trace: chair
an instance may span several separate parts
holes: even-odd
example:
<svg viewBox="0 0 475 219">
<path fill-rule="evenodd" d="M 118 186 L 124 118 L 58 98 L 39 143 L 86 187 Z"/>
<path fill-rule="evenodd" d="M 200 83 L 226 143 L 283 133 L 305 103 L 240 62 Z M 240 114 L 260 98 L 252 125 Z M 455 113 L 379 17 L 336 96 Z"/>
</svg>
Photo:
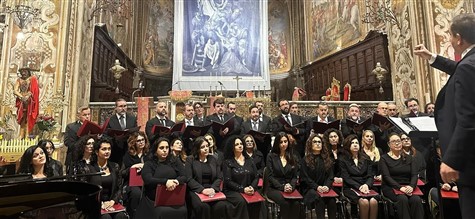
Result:
<svg viewBox="0 0 475 219">
<path fill-rule="evenodd" d="M 340 81 L 339 81 L 333 77 L 333 80 L 331 84 L 331 101 L 340 101 Z"/>
<path fill-rule="evenodd" d="M 264 167 L 263 174 L 263 181 L 262 194 L 266 201 L 266 203 L 268 207 L 268 215 L 270 215 L 270 218 L 275 219 L 273 218 L 277 219 L 279 215 L 280 209 L 280 207 L 271 199 L 267 197 L 267 193 L 269 186 L 269 181 L 268 176 L 269 178 L 269 172 L 267 168 L 268 167 Z"/>
<path fill-rule="evenodd" d="M 351 95 L 351 85 L 348 83 L 346 83 L 344 87 L 343 100 L 346 101 L 350 101 Z"/>
</svg>

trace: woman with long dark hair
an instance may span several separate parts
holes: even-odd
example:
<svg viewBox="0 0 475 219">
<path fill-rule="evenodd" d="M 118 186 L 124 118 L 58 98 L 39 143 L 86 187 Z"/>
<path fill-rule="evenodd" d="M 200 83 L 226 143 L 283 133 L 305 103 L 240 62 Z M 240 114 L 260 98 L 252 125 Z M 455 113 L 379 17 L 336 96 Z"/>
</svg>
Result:
<svg viewBox="0 0 475 219">
<path fill-rule="evenodd" d="M 280 212 L 283 219 L 299 217 L 300 213 L 299 200 L 293 199 L 285 199 L 281 192 L 288 193 L 292 193 L 296 188 L 298 177 L 299 165 L 296 158 L 293 153 L 293 151 L 289 146 L 289 139 L 285 132 L 279 132 L 275 137 L 274 144 L 271 151 L 268 155 L 267 160 L 267 164 L 269 184 L 269 189 L 267 192 L 268 197 L 280 206 Z"/>
<path fill-rule="evenodd" d="M 49 158 L 48 158 L 51 168 L 53 172 L 53 175 L 58 176 L 63 176 L 63 164 L 59 161 L 52 158 L 53 153 L 55 149 L 53 142 L 50 140 L 49 140 L 43 139 L 45 140 L 40 140 L 38 143 L 39 146 L 45 148 L 47 153 Z"/>
<path fill-rule="evenodd" d="M 334 182 L 337 183 L 342 183 L 341 173 L 339 163 L 339 158 L 343 153 L 342 147 L 343 137 L 342 133 L 338 130 L 333 128 L 326 130 L 323 136 L 324 144 L 328 149 L 330 156 L 330 157 L 334 163 L 333 166 Z"/>
<path fill-rule="evenodd" d="M 190 198 L 191 206 L 193 206 L 193 213 L 192 218 L 204 219 L 217 218 L 224 218 L 225 216 L 226 201 L 202 202 L 197 194 L 203 194 L 211 197 L 221 191 L 220 185 L 222 181 L 222 172 L 216 158 L 209 154 L 209 143 L 204 137 L 200 136 L 195 139 L 191 150 L 191 156 L 188 155 L 185 166 L 185 171 L 188 183 L 187 185 L 189 189 L 188 194 Z"/>
<path fill-rule="evenodd" d="M 227 198 L 227 201 L 233 205 L 232 210 L 228 216 L 228 218 L 259 218 L 263 219 L 266 218 L 266 210 L 264 202 L 250 203 L 249 205 L 242 196 L 241 193 L 249 195 L 254 195 L 257 191 L 258 178 L 256 166 L 252 160 L 244 151 L 244 145 L 242 140 L 237 136 L 230 136 L 225 143 L 223 170 L 224 180 L 224 192 Z"/>
<path fill-rule="evenodd" d="M 96 162 L 96 155 L 94 152 L 94 144 L 96 140 L 96 137 L 92 135 L 83 136 L 75 143 L 70 166 L 68 174 L 74 175 L 81 174 L 88 174 L 95 173 L 96 171 L 92 164 Z M 79 181 L 88 182 L 95 181 L 96 177 L 98 180 L 98 176 L 83 176 L 79 177 L 75 176 L 74 179 Z"/>
<path fill-rule="evenodd" d="M 32 179 L 41 179 L 54 176 L 53 171 L 49 163 L 49 157 L 45 149 L 37 144 L 26 149 L 22 156 L 20 161 L 20 165 L 17 173 L 22 174 L 31 174 Z"/>
<path fill-rule="evenodd" d="M 175 138 L 171 141 L 170 148 L 170 153 L 174 156 L 175 156 L 178 161 L 182 163 L 182 165 L 185 165 L 187 155 L 184 149 L 183 144 L 184 146 L 182 139 L 180 138 Z"/>
<path fill-rule="evenodd" d="M 320 219 L 325 218 L 325 208 L 327 208 L 328 214 L 328 218 L 336 218 L 336 199 L 333 197 L 322 197 L 316 192 L 324 193 L 328 192 L 332 187 L 333 179 L 333 162 L 330 157 L 327 146 L 325 148 L 322 137 L 316 134 L 311 134 L 306 142 L 305 155 L 301 162 L 301 190 L 304 196 L 304 204 L 310 208 L 315 205 L 317 218 Z"/>
<path fill-rule="evenodd" d="M 345 156 L 342 157 L 339 163 L 344 184 L 343 192 L 346 197 L 349 198 L 352 203 L 357 203 L 359 207 L 359 214 L 361 219 L 376 219 L 378 212 L 378 203 L 376 199 L 372 197 L 364 198 L 357 195 L 356 192 L 363 194 L 369 193 L 373 184 L 373 177 L 372 162 L 366 154 L 361 151 L 359 141 L 357 135 L 351 134 L 344 139 L 343 148 Z"/>
<path fill-rule="evenodd" d="M 144 183 L 144 196 L 141 200 L 136 212 L 136 218 L 187 218 L 187 212 L 186 205 L 178 206 L 154 206 L 157 185 L 161 185 L 166 187 L 168 191 L 173 191 L 178 186 L 186 183 L 186 179 L 184 167 L 170 152 L 170 141 L 166 138 L 160 137 L 154 142 L 151 150 L 153 154 L 151 159 L 145 162 L 142 171 L 142 176 Z"/>
<path fill-rule="evenodd" d="M 103 174 L 97 177 L 98 181 L 97 184 L 101 186 L 102 188 L 99 198 L 101 202 L 101 209 L 109 211 L 115 210 L 113 206 L 118 203 L 122 202 L 121 198 L 122 178 L 120 173 L 120 169 L 118 164 L 113 162 L 109 160 L 111 153 L 112 146 L 112 142 L 110 139 L 103 136 L 94 143 L 94 152 L 97 158 L 92 164 L 96 172 L 102 172 Z M 106 219 L 110 218 L 119 219 L 123 219 L 128 218 L 125 212 L 117 212 L 113 213 L 108 213 L 102 214 L 101 219 Z"/>
</svg>

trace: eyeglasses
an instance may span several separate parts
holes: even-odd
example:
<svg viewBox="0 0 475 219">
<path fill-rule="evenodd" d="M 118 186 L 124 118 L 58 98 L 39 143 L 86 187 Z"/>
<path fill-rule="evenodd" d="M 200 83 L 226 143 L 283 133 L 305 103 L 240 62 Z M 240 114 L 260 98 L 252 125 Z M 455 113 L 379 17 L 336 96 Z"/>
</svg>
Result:
<svg viewBox="0 0 475 219">
<path fill-rule="evenodd" d="M 145 139 L 137 139 L 136 142 L 145 142 Z"/>
<path fill-rule="evenodd" d="M 312 139 L 312 143 L 317 144 L 321 144 L 322 142 L 323 141 L 313 140 Z"/>
<path fill-rule="evenodd" d="M 398 140 L 394 140 L 388 141 L 393 144 L 399 144 L 403 142 L 399 139 Z"/>
</svg>

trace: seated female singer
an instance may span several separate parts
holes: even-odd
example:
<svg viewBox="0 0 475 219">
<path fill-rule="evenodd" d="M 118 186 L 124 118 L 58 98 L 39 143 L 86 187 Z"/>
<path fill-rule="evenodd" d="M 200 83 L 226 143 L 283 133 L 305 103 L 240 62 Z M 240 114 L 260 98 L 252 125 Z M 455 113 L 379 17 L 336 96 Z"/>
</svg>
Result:
<svg viewBox="0 0 475 219">
<path fill-rule="evenodd" d="M 333 166 L 334 182 L 337 183 L 342 183 L 341 173 L 339 163 L 338 164 L 340 155 L 342 155 L 342 148 L 343 136 L 340 130 L 339 130 L 333 128 L 326 130 L 323 136 L 324 144 L 324 145 L 328 147 L 330 155 L 330 157 L 334 163 Z M 335 189 L 339 191 L 339 187 Z"/>
<path fill-rule="evenodd" d="M 48 158 L 51 167 L 53 171 L 53 175 L 58 176 L 63 176 L 63 164 L 59 161 L 52 158 L 53 153 L 55 149 L 55 147 L 52 141 L 50 140 L 40 140 L 38 143 L 39 146 L 45 149 L 48 155 L 49 159 Z"/>
<path fill-rule="evenodd" d="M 268 172 L 269 188 L 266 196 L 272 200 L 280 206 L 280 212 L 283 219 L 300 217 L 300 207 L 298 199 L 285 199 L 281 192 L 288 193 L 292 193 L 296 188 L 297 181 L 298 179 L 299 165 L 296 158 L 289 147 L 289 139 L 285 132 L 279 132 L 275 137 L 274 143 L 271 151 L 268 155 L 266 165 Z"/>
<path fill-rule="evenodd" d="M 379 170 L 379 161 L 382 154 L 383 153 L 381 149 L 376 146 L 374 133 L 370 130 L 364 130 L 362 134 L 362 150 L 369 158 L 372 162 L 372 173 L 375 181 L 381 181 L 381 174 Z"/>
<path fill-rule="evenodd" d="M 17 173 L 22 174 L 31 174 L 31 178 L 36 179 L 42 179 L 54 176 L 54 174 L 49 162 L 49 156 L 44 148 L 37 145 L 28 147 L 22 155 L 20 162 L 20 165 Z"/>
<path fill-rule="evenodd" d="M 179 138 L 175 138 L 171 141 L 170 150 L 171 148 L 170 153 L 174 156 L 175 156 L 178 161 L 182 163 L 183 167 L 185 164 L 187 155 L 184 149 L 183 145 L 183 141 Z"/>
<path fill-rule="evenodd" d="M 342 156 L 340 162 L 340 167 L 344 184 L 343 194 L 353 203 L 357 203 L 359 207 L 359 219 L 376 219 L 378 215 L 378 203 L 376 199 L 372 197 L 365 198 L 356 194 L 356 192 L 363 194 L 369 193 L 373 184 L 373 179 L 372 162 L 367 155 L 363 153 L 360 149 L 358 138 L 355 134 L 351 134 L 344 139 L 343 148 L 345 156 Z"/>
<path fill-rule="evenodd" d="M 94 153 L 94 149 L 95 137 L 91 135 L 87 135 L 81 137 L 74 145 L 74 150 L 72 154 L 71 162 L 68 174 L 74 175 L 74 179 L 75 180 L 84 182 L 88 182 L 90 183 L 97 180 L 100 176 L 99 175 L 93 176 L 83 176 L 79 177 L 75 176 L 77 174 L 87 174 L 96 173 L 95 169 L 92 165 L 92 163 L 95 163 L 96 157 Z"/>
<path fill-rule="evenodd" d="M 212 134 L 208 133 L 204 135 L 205 139 L 209 142 L 210 146 L 209 147 L 209 154 L 213 155 L 218 161 L 218 164 L 221 168 L 224 158 L 224 157 L 223 153 L 218 151 L 217 149 L 215 137 Z"/>
<path fill-rule="evenodd" d="M 416 219 L 424 217 L 424 211 L 420 197 L 412 194 L 412 193 L 416 187 L 417 179 L 417 165 L 412 156 L 405 154 L 402 150 L 402 142 L 399 136 L 392 132 L 389 136 L 388 143 L 390 150 L 388 153 L 381 156 L 380 164 L 380 168 L 382 175 L 382 191 L 383 195 L 395 203 L 395 204 L 399 218 L 404 219 Z M 399 195 L 393 190 L 397 190 L 403 193 Z"/>
<path fill-rule="evenodd" d="M 119 164 L 109 161 L 110 156 L 111 154 L 112 142 L 109 138 L 101 137 L 94 145 L 94 151 L 97 157 L 96 162 L 92 164 L 97 172 L 104 172 L 99 178 L 97 184 L 101 186 L 102 190 L 100 194 L 101 209 L 110 211 L 117 210 L 112 207 L 116 204 L 121 202 L 120 196 L 121 198 L 122 178 L 120 174 Z M 115 218 L 114 219 L 128 218 L 125 212 L 118 212 L 114 213 L 110 213 L 102 214 L 101 219 Z"/>
<path fill-rule="evenodd" d="M 336 198 L 330 197 L 323 198 L 316 192 L 324 193 L 328 192 L 332 187 L 333 179 L 333 161 L 331 160 L 328 148 L 324 146 L 322 137 L 316 134 L 311 134 L 306 142 L 305 155 L 301 162 L 301 188 L 304 198 L 304 203 L 310 210 L 316 205 L 316 214 L 318 219 L 322 219 L 325 218 L 325 207 L 327 207 L 328 215 L 330 219 L 336 218 Z"/>
<path fill-rule="evenodd" d="M 144 194 L 136 211 L 136 218 L 187 218 L 187 212 L 186 205 L 178 206 L 154 206 L 157 185 L 166 186 L 167 190 L 172 191 L 179 185 L 183 185 L 186 181 L 184 166 L 170 153 L 169 140 L 166 138 L 161 137 L 154 142 L 152 148 L 151 153 L 153 153 L 151 160 L 146 161 L 142 170 L 142 176 L 144 183 Z"/>
<path fill-rule="evenodd" d="M 123 160 L 123 165 L 121 170 L 121 174 L 124 180 L 125 189 L 124 198 L 129 216 L 133 218 L 136 209 L 139 203 L 142 193 L 141 187 L 136 186 L 130 187 L 129 184 L 130 172 L 130 168 L 136 168 L 139 173 L 142 169 L 145 161 L 149 160 L 149 152 L 150 148 L 148 139 L 143 131 L 139 131 L 132 134 L 128 139 L 128 152 L 124 155 Z"/>
<path fill-rule="evenodd" d="M 263 154 L 257 148 L 256 142 L 255 141 L 252 135 L 246 134 L 243 138 L 245 145 L 245 151 L 247 155 L 251 158 L 256 166 L 259 178 L 263 176 L 263 172 L 265 165 Z"/>
<path fill-rule="evenodd" d="M 426 165 L 427 167 L 425 160 L 424 155 L 415 148 L 412 144 L 411 138 L 407 135 L 403 133 L 400 136 L 402 143 L 402 148 L 403 152 L 407 154 L 412 156 L 414 160 L 417 164 L 418 170 L 418 178 L 423 180 L 426 181 Z"/>
<path fill-rule="evenodd" d="M 250 219 L 259 218 L 263 219 L 266 218 L 266 211 L 265 202 L 259 202 L 248 204 L 241 194 L 242 193 L 249 195 L 254 195 L 257 191 L 258 178 L 257 173 L 257 169 L 253 161 L 244 152 L 244 146 L 242 140 L 237 136 L 232 136 L 225 142 L 223 170 L 224 180 L 224 192 L 227 198 L 227 201 L 233 205 L 229 208 L 229 214 L 227 218 L 252 218 Z"/>
<path fill-rule="evenodd" d="M 194 140 L 191 150 L 191 156 L 188 155 L 185 166 L 185 171 L 187 179 L 188 193 L 190 198 L 191 206 L 193 206 L 193 210 L 191 218 L 203 219 L 220 218 L 225 218 L 226 201 L 224 200 L 209 202 L 202 202 L 197 193 L 212 197 L 216 193 L 221 191 L 220 186 L 222 179 L 222 174 L 221 167 L 219 166 L 215 157 L 209 154 L 209 143 L 204 137 L 200 136 Z"/>
</svg>

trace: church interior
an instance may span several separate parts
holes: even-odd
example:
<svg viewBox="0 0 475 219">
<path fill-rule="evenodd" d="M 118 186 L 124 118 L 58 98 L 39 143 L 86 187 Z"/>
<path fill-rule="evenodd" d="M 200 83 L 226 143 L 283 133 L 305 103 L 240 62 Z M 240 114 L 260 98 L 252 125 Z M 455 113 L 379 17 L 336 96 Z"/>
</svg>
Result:
<svg viewBox="0 0 475 219">
<path fill-rule="evenodd" d="M 448 75 L 429 66 L 426 60 L 418 58 L 413 52 L 416 45 L 423 44 L 431 51 L 454 60 L 460 59 L 454 52 L 450 42 L 450 23 L 455 16 L 464 13 L 474 13 L 475 1 L 468 0 L 203 0 L 0 0 L 0 153 L 20 154 L 24 151 L 7 151 L 7 145 L 16 145 L 24 148 L 33 144 L 38 137 L 51 139 L 59 145 L 54 157 L 64 161 L 66 148 L 61 149 L 66 125 L 76 121 L 78 108 L 88 105 L 91 109 L 91 120 L 102 125 L 113 114 L 117 99 L 123 98 L 143 129 L 147 121 L 155 115 L 155 103 L 165 101 L 169 110 L 167 117 L 174 121 L 184 120 L 186 102 L 201 102 L 209 115 L 214 113 L 213 101 L 222 96 L 238 106 L 236 114 L 248 118 L 248 107 L 256 101 L 265 102 L 265 112 L 273 117 L 279 113 L 277 103 L 283 99 L 299 103 L 299 114 L 306 117 L 315 116 L 315 109 L 322 101 L 328 104 L 330 114 L 337 118 L 345 118 L 350 103 L 359 103 L 363 114 L 371 116 L 379 102 L 395 103 L 401 114 L 409 113 L 404 101 L 413 98 L 418 99 L 421 106 L 435 101 L 438 92 L 448 80 Z M 24 92 L 34 101 L 28 105 L 21 101 Z M 36 104 L 36 110 L 30 111 L 31 106 Z"/>
</svg>

